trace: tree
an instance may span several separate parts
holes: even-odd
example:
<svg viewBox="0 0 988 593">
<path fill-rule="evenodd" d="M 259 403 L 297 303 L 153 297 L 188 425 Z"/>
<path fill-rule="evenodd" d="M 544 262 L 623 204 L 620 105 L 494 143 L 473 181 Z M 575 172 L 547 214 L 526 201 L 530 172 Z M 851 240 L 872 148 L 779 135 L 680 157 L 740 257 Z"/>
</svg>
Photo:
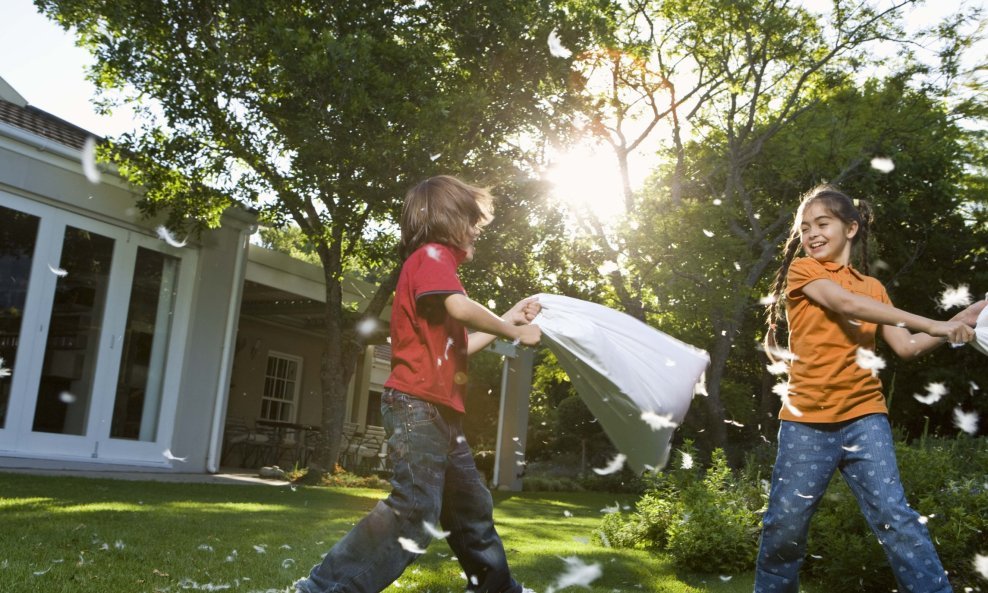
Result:
<svg viewBox="0 0 988 593">
<path fill-rule="evenodd" d="M 850 82 L 833 87 L 830 94 L 764 144 L 760 157 L 742 178 L 753 197 L 754 215 L 784 217 L 787 231 L 801 194 L 822 180 L 837 183 L 852 196 L 869 200 L 877 211 L 871 250 L 871 273 L 887 286 L 894 304 L 933 318 L 949 315 L 936 307 L 940 291 L 948 286 L 981 285 L 987 280 L 974 264 L 983 250 L 984 234 L 967 214 L 967 188 L 977 156 L 968 149 L 970 135 L 935 94 L 909 87 L 913 74 L 905 73 L 880 81 L 868 81 L 859 88 Z M 640 252 L 663 260 L 648 277 L 648 285 L 659 286 L 658 297 L 676 310 L 675 327 L 691 341 L 717 340 L 703 324 L 738 309 L 734 337 L 722 381 L 727 419 L 756 425 L 739 428 L 734 443 L 760 434 L 766 438 L 774 433 L 779 398 L 770 390 L 775 381 L 765 370 L 765 359 L 757 347 L 764 333 L 764 307 L 759 304 L 778 265 L 778 245 L 765 271 L 751 286 L 744 284 L 744 272 L 763 251 L 738 239 L 731 228 L 747 215 L 736 205 L 712 205 L 708 187 L 688 183 L 681 205 L 675 208 L 661 187 L 655 190 L 655 207 L 640 223 L 650 231 L 636 238 Z M 952 393 L 966 391 L 973 353 L 937 352 L 935 362 L 903 363 L 888 357 L 889 368 L 883 374 L 887 391 L 893 395 L 893 419 L 916 435 L 924 425 L 917 415 L 934 413 L 911 399 L 918 386 L 903 394 L 901 385 L 919 386 L 934 380 L 953 382 Z M 688 168 L 696 180 L 723 175 L 720 143 L 707 139 L 706 143 L 687 146 Z M 869 165 L 874 155 L 892 157 L 895 171 L 886 174 Z M 940 426 L 949 426 L 950 409 L 940 410 Z"/>
<path fill-rule="evenodd" d="M 728 1 L 707 3 L 639 1 L 628 4 L 617 38 L 619 55 L 635 58 L 611 60 L 608 93 L 588 96 L 588 109 L 594 130 L 612 145 L 623 171 L 632 148 L 642 146 L 641 135 L 629 142 L 625 126 L 630 108 L 644 104 L 644 133 L 669 132 L 663 153 L 669 163 L 650 190 L 634 197 L 624 190 L 631 222 L 611 229 L 591 218 L 586 225 L 604 259 L 616 263 L 607 274 L 616 299 L 625 311 L 660 326 L 678 316 L 668 308 L 681 311 L 688 335 L 695 333 L 711 353 L 706 397 L 701 398 L 705 440 L 712 448 L 726 445 L 725 410 L 720 391 L 736 341 L 742 335 L 761 282 L 770 272 L 793 212 L 777 200 L 796 196 L 813 184 L 787 172 L 768 187 L 752 182 L 762 168 L 771 166 L 765 148 L 838 89 L 854 83 L 847 74 L 876 63 L 867 53 L 873 41 L 906 39 L 897 22 L 898 14 L 909 1 L 896 2 L 880 10 L 865 2 L 836 2 L 830 12 L 818 16 L 799 6 L 767 0 Z M 837 181 L 844 179 L 840 170 L 825 174 L 819 169 L 812 175 Z M 692 284 L 688 294 L 668 289 L 666 282 Z M 867 151 L 841 166 L 858 167 Z M 675 259 L 688 265 L 668 266 Z M 691 141 L 681 131 L 689 126 Z M 634 92 L 622 91 L 629 83 Z"/>
<path fill-rule="evenodd" d="M 201 228 L 218 225 L 220 212 L 234 204 L 255 208 L 265 224 L 295 223 L 321 262 L 326 282 L 325 351 L 321 364 L 323 432 L 328 446 L 313 458 L 313 469 L 330 469 L 338 451 L 348 384 L 364 341 L 343 309 L 341 279 L 351 267 L 378 271 L 383 281 L 361 316 L 377 317 L 391 294 L 395 278 L 395 222 L 402 195 L 412 183 L 437 172 L 467 173 L 471 182 L 493 185 L 518 160 L 517 137 L 551 129 L 550 113 L 565 108 L 566 64 L 548 54 L 545 40 L 561 14 L 560 4 L 542 0 L 401 2 L 381 0 L 357 3 L 326 0 L 186 0 L 164 3 L 141 0 L 35 0 L 40 9 L 64 27 L 77 29 L 80 41 L 97 58 L 91 76 L 103 91 L 106 108 L 125 101 L 138 105 L 144 117 L 141 129 L 116 139 L 109 150 L 122 175 L 147 191 L 140 204 L 145 213 L 167 212 L 170 227 Z"/>
</svg>

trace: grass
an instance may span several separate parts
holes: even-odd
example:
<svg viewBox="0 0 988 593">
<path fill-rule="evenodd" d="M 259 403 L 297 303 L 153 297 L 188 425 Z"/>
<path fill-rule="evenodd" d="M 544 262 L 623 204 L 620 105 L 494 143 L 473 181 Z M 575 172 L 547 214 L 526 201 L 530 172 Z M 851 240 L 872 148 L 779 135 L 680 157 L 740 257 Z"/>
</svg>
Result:
<svg viewBox="0 0 988 593">
<path fill-rule="evenodd" d="M 379 490 L 142 482 L 0 473 L 0 591 L 7 593 L 141 593 L 226 590 L 233 593 L 284 592 L 300 577 L 386 493 Z M 718 575 L 678 573 L 666 557 L 641 551 L 612 549 L 590 543 L 590 533 L 599 524 L 602 508 L 631 498 L 599 493 L 525 493 L 495 493 L 495 520 L 506 547 L 515 579 L 540 593 L 553 585 L 565 567 L 562 557 L 577 556 L 585 563 L 601 563 L 602 576 L 591 584 L 590 593 L 689 593 L 702 591 L 751 592 L 752 574 L 735 575 L 726 583 Z M 434 542 L 387 593 L 460 592 L 466 587 L 459 567 L 444 542 Z M 573 586 L 566 591 L 588 591 Z"/>
</svg>

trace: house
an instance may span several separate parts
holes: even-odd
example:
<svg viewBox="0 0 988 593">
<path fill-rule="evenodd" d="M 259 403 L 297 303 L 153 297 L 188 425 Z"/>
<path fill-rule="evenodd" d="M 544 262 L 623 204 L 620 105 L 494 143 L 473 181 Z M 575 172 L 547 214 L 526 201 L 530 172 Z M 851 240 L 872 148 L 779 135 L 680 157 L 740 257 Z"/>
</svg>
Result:
<svg viewBox="0 0 988 593">
<path fill-rule="evenodd" d="M 136 190 L 106 171 L 95 184 L 84 172 L 84 147 L 90 133 L 33 107 L 0 78 L 0 424 L 0 467 L 89 467 L 213 473 L 219 469 L 227 420 L 321 423 L 318 369 L 322 350 L 318 319 L 324 292 L 319 268 L 249 243 L 257 222 L 251 213 L 233 208 L 225 213 L 220 227 L 183 243 L 159 238 L 157 221 L 143 219 L 136 210 Z M 351 386 L 346 419 L 361 425 L 379 423 L 377 404 L 388 367 L 388 349 L 369 347 Z M 344 299 L 360 303 L 374 288 L 358 281 L 346 282 Z"/>
</svg>

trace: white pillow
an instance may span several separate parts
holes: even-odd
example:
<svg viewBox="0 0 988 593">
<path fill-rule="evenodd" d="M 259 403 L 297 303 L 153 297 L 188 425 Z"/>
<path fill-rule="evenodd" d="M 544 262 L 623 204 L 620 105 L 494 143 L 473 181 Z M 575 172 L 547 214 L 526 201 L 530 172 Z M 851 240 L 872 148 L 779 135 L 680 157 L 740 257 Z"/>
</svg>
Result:
<svg viewBox="0 0 988 593">
<path fill-rule="evenodd" d="M 542 311 L 532 323 L 539 325 L 543 333 L 542 345 L 553 352 L 579 395 L 619 451 L 626 456 L 628 464 L 637 472 L 662 469 L 667 461 L 672 433 L 685 417 L 694 393 L 694 388 L 709 363 L 709 356 L 706 352 L 675 339 L 628 315 L 598 304 L 559 295 L 539 294 Z"/>
</svg>

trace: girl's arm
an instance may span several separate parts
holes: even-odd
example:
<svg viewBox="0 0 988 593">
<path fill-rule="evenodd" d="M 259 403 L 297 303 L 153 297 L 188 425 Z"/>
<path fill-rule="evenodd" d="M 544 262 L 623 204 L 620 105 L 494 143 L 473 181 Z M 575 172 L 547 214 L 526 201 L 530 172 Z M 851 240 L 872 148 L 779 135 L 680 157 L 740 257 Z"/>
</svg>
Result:
<svg viewBox="0 0 988 593">
<path fill-rule="evenodd" d="M 831 280 L 816 279 L 803 286 L 801 290 L 810 300 L 847 318 L 865 321 L 882 325 L 883 337 L 897 355 L 906 359 L 917 357 L 948 341 L 952 343 L 965 343 L 973 339 L 974 333 L 970 326 L 959 318 L 966 318 L 970 315 L 968 309 L 949 321 L 937 321 L 907 312 L 868 297 L 850 292 Z M 919 332 L 912 335 L 911 331 Z"/>
<path fill-rule="evenodd" d="M 946 340 L 942 338 L 935 337 L 925 333 L 911 333 L 907 328 L 885 325 L 881 327 L 883 338 L 902 359 L 912 359 L 927 353 L 942 345 Z M 981 301 L 956 314 L 949 322 L 957 322 L 974 327 L 979 312 L 984 308 L 988 301 Z"/>
<path fill-rule="evenodd" d="M 526 325 L 535 316 L 529 313 L 532 309 L 530 299 L 523 300 L 507 312 L 503 318 L 498 316 L 483 306 L 462 294 L 455 293 L 447 296 L 444 300 L 444 305 L 448 314 L 468 327 L 477 331 L 468 336 L 467 354 L 471 355 L 487 346 L 498 336 L 513 340 L 518 340 L 525 345 L 537 345 L 541 337 L 541 329 L 535 325 Z M 525 325 L 518 325 L 519 321 Z"/>
</svg>

